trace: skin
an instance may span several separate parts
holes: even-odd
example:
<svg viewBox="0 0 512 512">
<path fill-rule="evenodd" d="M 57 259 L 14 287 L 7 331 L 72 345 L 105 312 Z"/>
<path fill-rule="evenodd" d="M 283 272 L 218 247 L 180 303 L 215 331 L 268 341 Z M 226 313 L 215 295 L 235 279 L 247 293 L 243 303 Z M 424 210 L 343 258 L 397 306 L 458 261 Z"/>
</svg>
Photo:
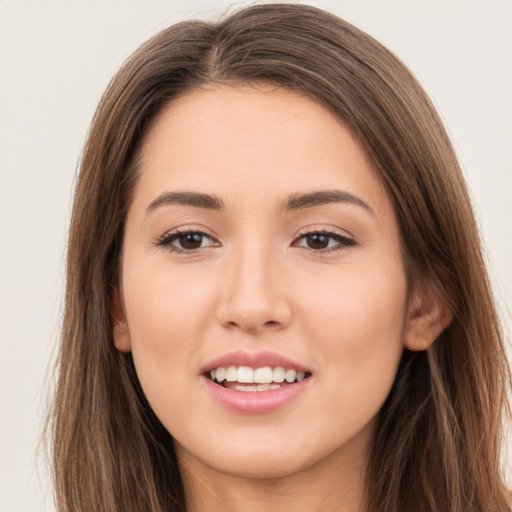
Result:
<svg viewBox="0 0 512 512">
<path fill-rule="evenodd" d="M 190 510 L 253 511 L 275 510 L 356 512 L 363 510 L 365 470 L 376 416 L 391 388 L 404 346 L 416 350 L 428 348 L 447 322 L 447 314 L 438 300 L 409 293 L 400 250 L 398 227 L 392 205 L 365 151 L 343 124 L 323 107 L 291 91 L 261 86 L 235 88 L 228 85 L 197 90 L 174 101 L 161 112 L 146 137 L 141 154 L 140 175 L 127 216 L 122 257 L 121 282 L 113 301 L 114 337 L 118 350 L 132 351 L 140 382 L 155 413 L 173 436 Z M 213 359 L 240 348 L 251 353 L 266 350 L 282 354 L 313 370 L 306 390 L 278 409 L 265 414 L 245 414 L 221 407 L 204 389 L 200 369 Z M 280 206 L 290 195 L 320 190 L 342 190 L 362 200 L 370 208 L 343 201 L 284 211 Z M 161 204 L 148 210 L 148 206 L 165 192 L 190 191 L 216 195 L 225 203 L 221 211 L 180 204 Z M 158 242 L 177 229 L 207 232 L 196 250 L 179 252 L 180 238 L 165 246 Z M 350 239 L 353 246 L 328 237 L 328 248 L 320 249 L 304 234 L 324 230 Z"/>
</svg>

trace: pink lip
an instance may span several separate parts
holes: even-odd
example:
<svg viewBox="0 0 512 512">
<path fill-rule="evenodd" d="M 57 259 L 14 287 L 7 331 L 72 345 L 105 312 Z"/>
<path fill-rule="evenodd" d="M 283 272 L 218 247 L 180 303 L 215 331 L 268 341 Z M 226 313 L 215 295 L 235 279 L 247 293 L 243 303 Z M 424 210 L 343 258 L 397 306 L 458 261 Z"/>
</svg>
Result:
<svg viewBox="0 0 512 512">
<path fill-rule="evenodd" d="M 239 350 L 226 354 L 207 363 L 201 370 L 201 380 L 209 393 L 219 404 L 229 409 L 239 412 L 251 414 L 258 414 L 270 412 L 284 405 L 298 395 L 306 390 L 312 380 L 311 376 L 299 382 L 293 383 L 274 390 L 250 392 L 229 389 L 215 383 L 206 376 L 208 372 L 219 367 L 238 366 L 248 366 L 254 368 L 258 368 L 266 366 L 275 367 L 281 367 L 311 374 L 311 369 L 275 352 L 263 351 L 253 353 Z"/>
<path fill-rule="evenodd" d="M 232 352 L 226 354 L 209 362 L 201 368 L 201 373 L 205 373 L 210 371 L 219 367 L 238 366 L 248 366 L 253 368 L 257 368 L 266 366 L 275 367 L 283 367 L 286 369 L 292 369 L 306 373 L 312 373 L 310 369 L 286 357 L 276 353 L 267 351 L 257 352 L 253 353 L 239 350 Z"/>
<path fill-rule="evenodd" d="M 299 382 L 282 387 L 274 390 L 250 392 L 232 390 L 219 385 L 202 375 L 201 379 L 207 390 L 214 399 L 221 405 L 234 411 L 249 414 L 260 414 L 270 412 L 286 404 L 298 395 L 306 390 L 312 380 L 311 376 Z"/>
</svg>

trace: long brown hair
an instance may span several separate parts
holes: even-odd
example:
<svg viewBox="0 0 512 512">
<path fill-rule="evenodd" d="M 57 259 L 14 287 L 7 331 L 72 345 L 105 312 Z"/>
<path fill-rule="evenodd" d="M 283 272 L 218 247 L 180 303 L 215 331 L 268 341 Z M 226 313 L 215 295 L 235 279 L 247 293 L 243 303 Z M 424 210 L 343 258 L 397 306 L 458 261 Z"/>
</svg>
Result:
<svg viewBox="0 0 512 512">
<path fill-rule="evenodd" d="M 110 84 L 96 112 L 82 158 L 70 228 L 65 306 L 55 399 L 50 421 L 58 511 L 165 512 L 185 510 L 183 490 L 171 437 L 152 412 L 139 385 L 131 356 L 114 349 L 110 300 L 117 280 L 125 216 L 137 176 L 137 152 L 152 120 L 164 106 L 178 96 L 209 83 L 269 83 L 290 89 L 323 104 L 347 124 L 368 151 L 393 203 L 398 221 L 409 283 L 428 282 L 451 308 L 454 321 L 426 352 L 404 352 L 392 391 L 380 412 L 367 475 L 367 511 L 377 512 L 492 512 L 510 510 L 511 502 L 500 471 L 501 434 L 509 377 L 503 341 L 467 190 L 455 154 L 437 113 L 417 81 L 395 56 L 366 34 L 334 16 L 316 8 L 290 4 L 270 4 L 247 7 L 217 23 L 190 21 L 169 27 L 146 43 L 126 62 Z"/>
</svg>

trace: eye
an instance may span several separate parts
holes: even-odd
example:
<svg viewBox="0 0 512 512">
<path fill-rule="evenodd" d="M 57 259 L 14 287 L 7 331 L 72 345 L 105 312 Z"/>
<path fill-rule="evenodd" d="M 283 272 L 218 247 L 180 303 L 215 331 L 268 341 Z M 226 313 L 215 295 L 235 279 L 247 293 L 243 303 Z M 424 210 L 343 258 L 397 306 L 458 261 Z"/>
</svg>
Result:
<svg viewBox="0 0 512 512">
<path fill-rule="evenodd" d="M 174 232 L 168 233 L 156 242 L 156 246 L 166 248 L 172 252 L 192 252 L 206 247 L 219 245 L 212 237 L 201 231 L 195 230 L 183 231 L 175 230 Z"/>
<path fill-rule="evenodd" d="M 356 245 L 356 242 L 352 239 L 334 232 L 323 230 L 303 234 L 294 242 L 294 246 L 307 248 L 317 252 L 326 252 L 339 250 Z"/>
</svg>

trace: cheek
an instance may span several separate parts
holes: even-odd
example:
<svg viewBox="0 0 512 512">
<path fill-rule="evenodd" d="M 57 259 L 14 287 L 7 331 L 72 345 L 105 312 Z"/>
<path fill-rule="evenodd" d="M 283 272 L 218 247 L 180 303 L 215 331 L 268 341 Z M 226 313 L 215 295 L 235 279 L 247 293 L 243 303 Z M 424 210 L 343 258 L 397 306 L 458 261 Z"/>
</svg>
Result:
<svg viewBox="0 0 512 512">
<path fill-rule="evenodd" d="M 406 280 L 400 266 L 384 271 L 356 265 L 341 270 L 338 276 L 325 281 L 324 286 L 315 288 L 316 292 L 310 293 L 308 300 L 303 309 L 308 314 L 305 329 L 309 330 L 311 339 L 316 339 L 317 347 L 322 354 L 320 375 L 325 374 L 328 380 L 339 383 L 346 391 L 351 391 L 346 396 L 357 396 L 363 402 L 367 395 L 384 399 L 392 384 L 403 348 L 403 333 L 405 317 L 406 295 Z"/>
<path fill-rule="evenodd" d="M 211 298 L 210 287 L 205 277 L 208 275 L 200 271 L 195 272 L 193 268 L 187 271 L 176 271 L 167 262 L 154 264 L 150 261 L 145 264 L 139 264 L 127 262 L 126 267 L 130 269 L 123 277 L 123 295 L 125 299 L 125 307 L 130 329 L 137 341 L 139 332 L 145 344 L 154 344 L 156 350 L 160 341 L 165 346 L 171 345 L 173 340 L 186 333 L 188 340 L 193 343 L 205 322 L 211 317 L 208 313 L 211 308 Z"/>
<path fill-rule="evenodd" d="M 179 400 L 188 375 L 199 367 L 198 354 L 208 324 L 212 318 L 212 296 L 208 285 L 202 277 L 200 284 L 194 272 L 172 272 L 169 267 L 130 264 L 126 266 L 131 270 L 123 276 L 123 292 L 134 361 L 139 379 L 146 394 L 155 409 L 159 409 L 158 404 L 162 401 Z"/>
<path fill-rule="evenodd" d="M 384 272 L 359 265 L 351 265 L 325 280 L 322 286 L 316 287 L 302 307 L 305 319 L 302 327 L 313 344 L 318 363 L 317 392 L 313 408 L 317 412 L 309 417 L 313 428 L 324 434 L 322 440 L 318 441 L 317 450 L 324 450 L 337 444 L 342 445 L 350 439 L 358 439 L 358 433 L 373 428 L 375 418 L 390 392 L 403 349 L 402 338 L 406 297 L 406 281 L 400 266 L 397 271 Z"/>
</svg>

